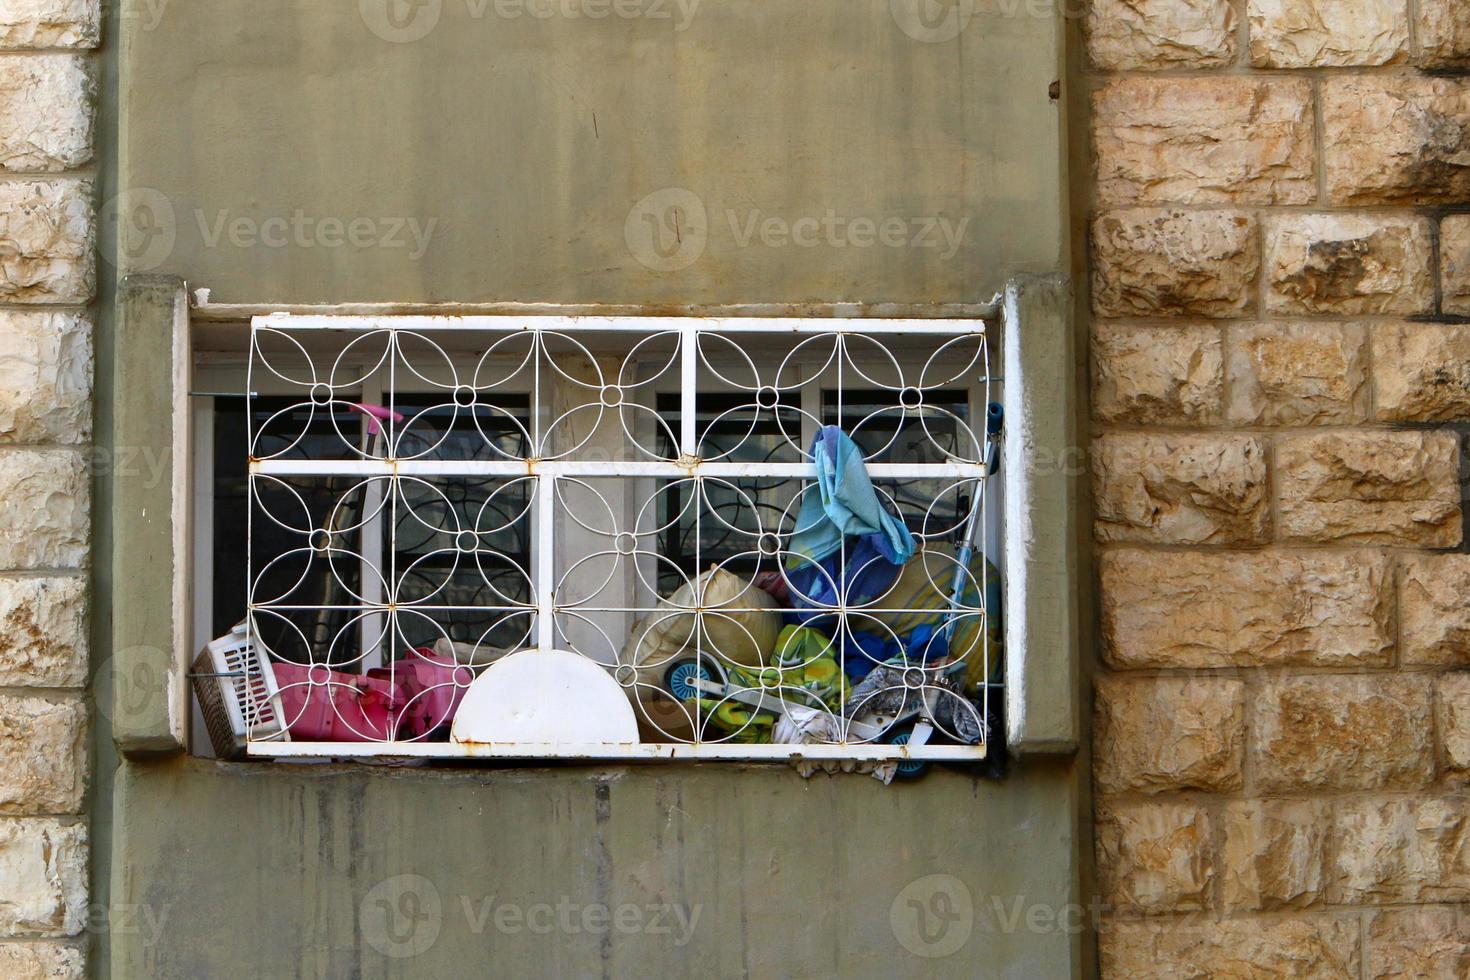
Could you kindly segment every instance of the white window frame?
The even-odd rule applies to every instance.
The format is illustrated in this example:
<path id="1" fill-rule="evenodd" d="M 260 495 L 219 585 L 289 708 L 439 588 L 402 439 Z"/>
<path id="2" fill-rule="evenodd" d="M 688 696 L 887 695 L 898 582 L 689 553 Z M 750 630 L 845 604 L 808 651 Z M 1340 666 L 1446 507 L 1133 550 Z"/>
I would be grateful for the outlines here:
<path id="1" fill-rule="evenodd" d="M 299 315 L 430 315 L 543 317 L 601 315 L 607 307 L 545 303 L 505 303 L 365 305 L 348 303 L 289 307 L 256 303 L 211 304 L 201 290 L 191 302 L 188 284 L 175 276 L 128 276 L 118 285 L 118 374 L 129 381 L 118 393 L 113 429 L 117 445 L 172 461 L 166 472 L 120 465 L 110 483 L 119 517 L 113 530 L 112 665 L 111 709 L 115 745 L 129 759 L 182 751 L 188 747 L 194 637 L 194 505 L 199 488 L 192 477 L 195 412 L 190 409 L 202 390 L 192 382 L 195 356 L 243 350 L 249 318 L 288 310 Z M 1076 312 L 1070 280 L 1055 274 L 1016 274 L 989 304 L 834 304 L 689 306 L 683 314 L 696 317 L 741 316 L 981 318 L 1003 326 L 1000 337 L 1006 428 L 1002 455 L 1005 492 L 1004 543 L 1005 744 L 1011 759 L 1072 756 L 1082 742 L 1084 633 L 1090 615 L 1087 556 L 1085 406 L 1079 394 L 1085 378 L 1085 319 Z M 158 574 L 138 576 L 140 555 L 172 586 L 160 588 Z M 619 313 L 638 314 L 637 306 L 617 308 Z"/>
<path id="2" fill-rule="evenodd" d="M 643 391 L 644 398 L 680 390 L 685 398 L 680 436 L 681 450 L 692 457 L 697 419 L 692 411 L 696 365 L 694 335 L 702 329 L 722 334 L 809 333 L 901 334 L 909 332 L 949 338 L 985 333 L 993 339 L 996 324 L 978 320 L 842 320 L 549 317 L 527 318 L 485 317 L 451 318 L 433 317 L 295 316 L 283 314 L 254 318 L 257 329 L 381 330 L 385 323 L 402 330 L 429 332 L 477 327 L 504 330 L 511 326 L 570 334 L 590 330 L 631 330 L 647 335 L 676 330 L 684 340 L 680 383 L 667 382 Z M 207 641 L 212 619 L 213 398 L 207 392 L 243 391 L 244 357 L 206 357 L 196 363 L 194 388 L 206 393 L 194 400 L 193 483 L 196 606 L 193 625 L 196 640 Z M 833 745 L 766 745 L 664 742 L 606 747 L 595 752 L 599 757 L 737 759 L 786 758 L 977 760 L 985 758 L 987 746 L 926 745 L 912 755 L 900 746 L 860 743 Z M 413 742 L 317 743 L 271 741 L 251 743 L 250 754 L 275 758 L 333 756 L 547 757 L 516 746 Z M 555 460 L 532 462 L 531 470 L 538 483 L 539 507 L 546 506 L 560 477 L 679 477 L 691 473 L 682 463 L 597 463 Z M 367 476 L 397 472 L 446 472 L 441 465 L 367 460 L 322 462 L 252 461 L 251 473 Z M 556 536 L 549 522 L 540 522 L 540 541 L 533 536 L 533 570 L 538 593 L 537 647 L 555 648 L 551 585 L 556 562 L 541 561 L 541 555 L 556 555 Z M 874 477 L 984 479 L 984 465 L 953 461 L 942 464 L 870 464 Z M 699 463 L 698 468 L 707 476 L 810 476 L 808 464 Z M 527 475 L 526 463 L 465 463 L 465 474 Z M 971 424 L 984 428 L 984 387 L 972 379 L 968 387 Z M 829 387 L 820 384 L 802 384 L 803 408 L 810 415 L 820 415 L 820 402 Z M 1003 542 L 1000 501 L 986 508 L 989 540 Z M 358 395 L 364 403 L 382 402 L 381 392 L 364 387 Z M 1004 497 L 1004 480 L 991 479 L 987 493 Z M 815 427 L 805 419 L 801 439 L 808 445 Z M 381 541 L 381 533 L 367 533 L 375 548 Z M 568 754 L 581 758 L 588 753 L 578 750 Z"/>

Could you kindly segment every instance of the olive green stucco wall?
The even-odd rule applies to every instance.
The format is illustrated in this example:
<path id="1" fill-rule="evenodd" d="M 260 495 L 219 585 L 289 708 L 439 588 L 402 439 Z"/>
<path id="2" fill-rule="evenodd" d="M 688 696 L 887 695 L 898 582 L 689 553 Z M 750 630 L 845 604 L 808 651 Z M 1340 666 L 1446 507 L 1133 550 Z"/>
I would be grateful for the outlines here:
<path id="1" fill-rule="evenodd" d="M 605 303 L 641 307 L 841 303 L 915 305 L 986 302 L 1016 273 L 1066 273 L 1069 262 L 1061 106 L 1048 91 L 1061 74 L 1063 24 L 1045 5 L 983 0 L 967 22 L 923 20 L 905 0 L 656 0 L 598 5 L 449 1 L 402 5 L 426 19 L 387 20 L 373 0 L 172 0 L 159 15 L 116 19 L 116 154 L 104 179 L 119 236 L 114 272 L 181 275 L 218 305 Z M 521 976 L 848 976 L 1063 977 L 1087 963 L 1077 921 L 1080 777 L 1069 758 L 1021 758 L 1005 783 L 942 769 L 917 784 L 886 788 L 861 776 L 802 778 L 786 766 L 682 766 L 397 770 L 380 767 L 237 765 L 170 757 L 115 760 L 99 752 L 98 881 L 110 905 L 150 909 L 161 926 L 100 937 L 97 971 L 122 977 L 441 976 L 472 971 Z M 545 933 L 500 908 L 569 910 Z M 638 927 L 596 929 L 598 910 L 640 909 Z M 903 236 L 858 233 L 852 220 L 902 221 Z M 972 927 L 956 950 L 946 923 L 956 914 Z M 129 377 L 101 386 L 104 399 L 127 399 Z M 99 527 L 112 525 L 104 479 Z M 104 618 L 113 584 L 99 573 Z M 968 894 L 974 915 L 945 902 Z M 651 930 L 655 905 L 671 932 Z"/>
<path id="2" fill-rule="evenodd" d="M 746 303 L 833 301 L 932 303 L 988 300 L 1014 273 L 1055 271 L 1064 257 L 1058 107 L 1048 92 L 1059 71 L 1059 29 L 1047 5 L 1009 0 L 957 4 L 992 11 L 932 26 L 904 10 L 933 11 L 910 0 L 616 0 L 627 15 L 534 17 L 530 10 L 600 9 L 598 0 L 431 0 L 401 4 L 421 18 L 398 32 L 382 14 L 387 0 L 172 0 L 155 25 L 136 17 L 123 23 L 121 185 L 147 210 L 144 246 L 124 267 L 180 275 L 212 290 L 215 303 L 375 302 Z M 886 243 L 851 221 L 902 219 Z M 355 242 L 344 227 L 365 218 Z"/>
<path id="3" fill-rule="evenodd" d="M 530 977 L 955 977 L 1061 978 L 1072 975 L 1080 914 L 1068 875 L 1074 841 L 1067 771 L 1043 765 L 1001 786 L 942 771 L 915 786 L 892 788 L 858 776 L 805 782 L 785 767 L 732 766 L 532 769 L 450 772 L 268 767 L 182 761 L 125 767 L 117 783 L 119 855 L 112 902 L 152 910 L 165 922 L 161 942 L 145 934 L 114 937 L 113 965 L 128 977 L 436 977 L 471 975 Z M 966 884 L 964 891 L 923 879 L 945 873 Z M 913 901 L 927 910 L 926 933 L 915 932 Z M 597 909 L 627 918 L 604 924 Z"/>

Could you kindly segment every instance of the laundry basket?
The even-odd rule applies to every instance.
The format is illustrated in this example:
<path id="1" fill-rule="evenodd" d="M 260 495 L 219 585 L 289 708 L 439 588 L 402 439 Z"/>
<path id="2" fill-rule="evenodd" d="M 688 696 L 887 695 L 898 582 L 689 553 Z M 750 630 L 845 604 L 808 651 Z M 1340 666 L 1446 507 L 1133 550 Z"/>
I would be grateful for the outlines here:
<path id="1" fill-rule="evenodd" d="M 237 758 L 244 755 L 247 741 L 268 738 L 290 738 L 283 731 L 279 690 L 274 672 L 267 660 L 260 658 L 247 632 L 245 623 L 240 623 L 228 634 L 209 643 L 194 661 L 193 684 L 216 757 Z"/>

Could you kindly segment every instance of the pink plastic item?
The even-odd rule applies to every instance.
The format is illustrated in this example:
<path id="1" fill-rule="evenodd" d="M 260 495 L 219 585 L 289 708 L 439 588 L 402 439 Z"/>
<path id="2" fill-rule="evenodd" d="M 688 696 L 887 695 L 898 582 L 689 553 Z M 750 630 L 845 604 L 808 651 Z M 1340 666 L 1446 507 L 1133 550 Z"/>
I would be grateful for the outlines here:
<path id="1" fill-rule="evenodd" d="M 388 667 L 373 669 L 362 675 L 333 671 L 322 665 L 308 666 L 279 662 L 272 664 L 280 692 L 282 714 L 293 740 L 352 742 L 420 739 L 451 722 L 466 689 L 455 685 L 457 664 L 420 647 Z"/>
<path id="2" fill-rule="evenodd" d="M 332 671 L 320 665 L 311 667 L 278 662 L 272 665 L 280 690 L 282 716 L 293 740 L 351 742 L 389 740 L 395 699 L 392 684 L 384 679 Z"/>
<path id="3" fill-rule="evenodd" d="M 754 586 L 772 596 L 782 606 L 790 606 L 789 586 L 782 572 L 778 570 L 759 573 L 753 580 Z"/>
<path id="4" fill-rule="evenodd" d="M 391 420 L 397 423 L 402 423 L 407 416 L 380 405 L 361 403 L 353 403 L 349 405 L 350 409 L 366 416 L 369 435 L 378 436 L 382 431 L 382 423 Z"/>
<path id="5" fill-rule="evenodd" d="M 452 722 L 466 689 L 455 685 L 457 664 L 451 659 L 437 655 L 426 646 L 411 651 L 392 665 L 398 740 L 419 739 Z M 386 667 L 369 671 L 369 676 L 386 679 L 390 672 Z M 472 672 L 466 666 L 465 671 L 472 676 Z"/>

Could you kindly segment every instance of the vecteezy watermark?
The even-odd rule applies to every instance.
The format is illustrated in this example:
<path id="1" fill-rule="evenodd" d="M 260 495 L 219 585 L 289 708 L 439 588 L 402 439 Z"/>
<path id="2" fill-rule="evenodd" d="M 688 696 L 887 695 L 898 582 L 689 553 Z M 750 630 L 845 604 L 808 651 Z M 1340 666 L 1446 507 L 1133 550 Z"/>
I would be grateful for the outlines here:
<path id="1" fill-rule="evenodd" d="M 950 874 L 930 874 L 908 884 L 894 898 L 890 908 L 890 923 L 894 936 L 904 948 L 918 957 L 937 958 L 953 955 L 965 946 L 975 931 L 987 934 L 1076 935 L 1090 928 L 1101 931 L 1109 927 L 1111 908 L 1095 895 L 1089 904 L 1034 901 L 1023 895 L 991 895 L 979 906 L 965 882 Z"/>
<path id="2" fill-rule="evenodd" d="M 960 35 L 968 25 L 976 10 L 976 0 L 889 0 L 890 13 L 894 21 L 905 34 L 917 41 L 932 43 L 938 43 L 952 40 Z"/>
<path id="3" fill-rule="evenodd" d="M 794 248 L 904 248 L 933 250 L 942 261 L 952 259 L 964 244 L 971 217 L 842 214 L 832 208 L 820 213 L 793 215 L 769 214 L 756 207 L 742 212 L 726 208 L 712 230 L 706 205 L 698 195 L 686 188 L 670 187 L 646 195 L 631 208 L 625 219 L 624 238 L 631 255 L 645 267 L 662 273 L 685 269 L 699 260 L 707 248 L 713 230 L 727 234 L 736 248 L 764 247 L 769 249 Z"/>
<path id="4" fill-rule="evenodd" d="M 408 257 L 412 262 L 422 258 L 430 244 L 439 219 L 433 217 L 423 224 L 415 217 L 357 217 L 350 219 L 311 216 L 299 208 L 289 216 L 273 216 L 261 219 L 250 216 L 233 216 L 228 209 L 219 209 L 211 217 L 198 208 L 194 214 L 203 243 L 209 249 L 217 248 L 223 240 L 235 247 L 245 249 L 261 246 L 268 248 L 334 249 L 350 246 L 354 248 L 409 249 Z"/>
<path id="5" fill-rule="evenodd" d="M 156 907 L 150 904 L 133 904 L 122 903 L 110 905 L 90 904 L 85 909 L 86 918 L 85 929 L 88 933 L 136 938 L 144 949 L 154 948 L 161 941 L 171 910 L 170 906 Z"/>
<path id="6" fill-rule="evenodd" d="M 177 242 L 177 216 L 171 200 L 160 191 L 150 188 L 133 188 L 121 192 L 103 204 L 99 212 L 98 223 L 99 249 L 104 260 L 115 269 L 136 272 L 150 272 L 162 266 L 172 254 Z"/>
<path id="7" fill-rule="evenodd" d="M 443 0 L 359 0 L 359 12 L 364 23 L 373 34 L 386 41 L 397 43 L 405 43 L 420 40 L 432 32 L 437 25 L 443 13 Z"/>
<path id="8" fill-rule="evenodd" d="M 160 25 L 171 0 L 123 0 L 119 6 L 119 17 L 130 29 L 135 28 L 145 32 L 151 32 Z"/>
<path id="9" fill-rule="evenodd" d="M 556 903 L 543 902 L 524 904 L 500 901 L 494 894 L 476 899 L 461 895 L 461 906 L 471 933 L 480 935 L 490 928 L 503 935 L 576 935 L 580 934 L 601 935 L 616 934 L 667 937 L 677 949 L 687 946 L 692 939 L 702 913 L 702 904 L 688 906 L 670 903 L 624 903 L 613 905 L 598 902 L 578 903 L 563 895 Z"/>
<path id="10" fill-rule="evenodd" d="M 153 715 L 155 707 L 170 697 L 169 655 L 156 647 L 138 646 L 118 650 L 94 670 L 92 688 L 96 694 L 96 707 L 99 715 L 113 723 L 129 722 Z"/>
<path id="11" fill-rule="evenodd" d="M 478 896 L 462 895 L 446 904 L 434 883 L 422 875 L 404 874 L 385 879 L 367 892 L 359 906 L 359 927 L 364 940 L 372 949 L 389 958 L 404 959 L 421 955 L 432 948 L 445 928 L 462 928 L 477 937 L 492 932 L 508 936 L 631 935 L 655 937 L 682 948 L 691 943 L 701 917 L 703 906 L 672 903 L 626 903 L 578 902 L 565 895 L 555 901 L 523 902 L 506 900 L 495 894 Z M 463 923 L 447 921 L 454 915 L 462 916 Z"/>
<path id="12" fill-rule="evenodd" d="M 973 931 L 975 920 L 973 897 L 967 885 L 957 877 L 947 874 L 933 874 L 918 879 L 910 883 L 895 896 L 890 908 L 890 923 L 894 936 L 905 949 L 917 956 L 928 958 L 942 958 L 958 952 L 968 941 Z"/>
<path id="13" fill-rule="evenodd" d="M 211 212 L 201 208 L 193 209 L 191 229 L 187 217 L 182 222 L 171 198 L 154 188 L 129 188 L 104 203 L 99 214 L 99 246 L 103 259 L 117 271 L 148 272 L 162 267 L 172 256 L 182 234 L 195 230 L 203 247 L 212 250 L 227 245 L 238 249 L 262 248 L 336 249 L 341 248 L 403 250 L 410 261 L 419 261 L 429 248 L 439 224 L 438 217 L 422 220 L 416 217 L 318 216 L 299 208 L 288 215 L 240 215 L 225 207 Z"/>
<path id="14" fill-rule="evenodd" d="M 683 188 L 666 188 L 647 195 L 635 204 L 625 219 L 625 242 L 634 258 L 649 269 L 661 272 L 677 271 L 690 266 L 702 256 L 707 245 L 709 228 L 704 203 L 695 193 Z"/>
<path id="15" fill-rule="evenodd" d="M 901 217 L 843 216 L 830 209 L 821 216 L 810 215 L 793 218 L 776 215 L 764 215 L 760 209 L 750 209 L 743 216 L 732 210 L 725 210 L 725 217 L 737 248 L 747 248 L 756 241 L 768 248 L 797 247 L 866 248 L 876 246 L 895 248 L 940 249 L 939 258 L 947 260 L 954 256 L 962 243 L 970 221 L 969 215 L 955 222 L 945 216 Z"/>
<path id="16" fill-rule="evenodd" d="M 699 8 L 701 0 L 465 0 L 471 17 L 484 17 L 487 4 L 497 17 L 510 20 L 526 17 L 536 20 L 548 20 L 553 18 L 601 20 L 609 17 L 627 20 L 639 19 L 669 22 L 675 32 L 682 32 L 688 28 Z"/>
<path id="17" fill-rule="evenodd" d="M 431 949 L 438 938 L 443 924 L 443 905 L 440 894 L 432 881 L 420 875 L 406 874 L 392 877 L 380 882 L 367 892 L 359 906 L 359 927 L 363 938 L 371 948 L 388 958 L 403 959 L 417 956 Z"/>
<path id="18" fill-rule="evenodd" d="M 1024 17 L 1051 21 L 1058 17 L 1073 20 L 1088 16 L 1089 0 L 985 0 L 982 7 L 982 0 L 889 0 L 891 16 L 900 29 L 913 40 L 929 43 L 940 43 L 952 40 L 963 34 L 977 14 L 1008 19 Z"/>
<path id="19" fill-rule="evenodd" d="M 676 33 L 687 30 L 703 0 L 452 0 L 462 3 L 469 19 L 477 21 L 492 17 L 502 20 L 548 21 L 553 19 L 599 21 L 609 19 L 667 22 Z M 393 43 L 408 43 L 426 38 L 441 22 L 449 0 L 359 0 L 359 9 L 363 22 L 375 36 Z"/>

